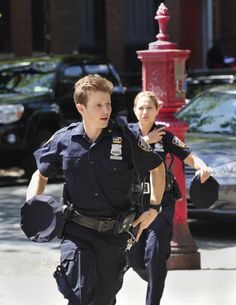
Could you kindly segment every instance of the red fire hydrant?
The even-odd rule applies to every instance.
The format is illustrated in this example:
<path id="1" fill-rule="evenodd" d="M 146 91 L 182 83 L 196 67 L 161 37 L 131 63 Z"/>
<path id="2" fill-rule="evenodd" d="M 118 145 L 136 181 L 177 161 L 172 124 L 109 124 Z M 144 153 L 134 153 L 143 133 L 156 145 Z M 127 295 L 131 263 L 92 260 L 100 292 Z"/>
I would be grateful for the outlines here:
<path id="1" fill-rule="evenodd" d="M 142 86 L 143 90 L 150 90 L 154 92 L 160 100 L 164 103 L 159 115 L 158 120 L 169 124 L 169 130 L 184 141 L 185 135 L 188 128 L 187 124 L 175 118 L 173 114 L 185 104 L 185 90 L 186 92 L 185 69 L 186 61 L 189 57 L 190 51 L 177 49 L 176 44 L 169 41 L 169 37 L 166 31 L 168 22 L 170 17 L 167 7 L 162 3 L 158 8 L 155 19 L 159 22 L 159 32 L 157 36 L 157 41 L 150 43 L 148 50 L 137 51 L 138 57 L 142 62 Z M 186 188 L 183 162 L 176 158 L 174 160 L 174 173 L 180 187 L 182 194 L 182 200 L 176 202 L 174 222 L 174 228 L 171 249 L 171 256 L 168 261 L 168 269 L 200 269 L 200 254 L 190 232 L 187 221 L 187 211 Z"/>

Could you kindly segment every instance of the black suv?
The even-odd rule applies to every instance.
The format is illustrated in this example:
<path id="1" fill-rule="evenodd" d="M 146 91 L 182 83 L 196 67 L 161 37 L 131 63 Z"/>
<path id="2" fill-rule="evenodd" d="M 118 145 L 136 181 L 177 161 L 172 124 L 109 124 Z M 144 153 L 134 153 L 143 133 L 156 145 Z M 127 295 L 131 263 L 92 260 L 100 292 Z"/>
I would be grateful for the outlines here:
<path id="1" fill-rule="evenodd" d="M 78 121 L 80 118 L 73 101 L 73 97 L 74 83 L 80 78 L 88 74 L 99 74 L 112 81 L 114 88 L 112 96 L 112 116 L 121 115 L 127 115 L 127 110 L 125 96 L 125 89 L 120 80 L 119 76 L 111 63 L 104 59 L 93 56 L 80 55 L 76 56 L 54 56 L 39 58 L 31 58 L 0 63 L 0 168 L 5 169 L 12 167 L 17 167 L 25 170 L 25 177 L 30 177 L 35 169 L 36 165 L 32 154 L 34 150 L 41 146 L 56 130 L 74 121 Z"/>

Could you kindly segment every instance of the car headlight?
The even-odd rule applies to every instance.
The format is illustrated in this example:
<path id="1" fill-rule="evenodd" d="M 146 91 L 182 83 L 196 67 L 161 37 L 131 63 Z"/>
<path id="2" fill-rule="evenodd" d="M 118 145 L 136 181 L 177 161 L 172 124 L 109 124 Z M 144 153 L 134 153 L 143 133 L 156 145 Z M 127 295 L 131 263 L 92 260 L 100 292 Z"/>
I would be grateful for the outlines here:
<path id="1" fill-rule="evenodd" d="M 216 178 L 236 178 L 236 161 L 232 161 L 232 162 L 227 163 L 214 168 L 213 171 L 213 176 Z"/>
<path id="2" fill-rule="evenodd" d="M 22 116 L 24 112 L 24 106 L 20 104 L 12 104 L 10 105 L 0 105 L 0 123 L 3 124 L 7 124 L 15 122 L 19 120 Z"/>

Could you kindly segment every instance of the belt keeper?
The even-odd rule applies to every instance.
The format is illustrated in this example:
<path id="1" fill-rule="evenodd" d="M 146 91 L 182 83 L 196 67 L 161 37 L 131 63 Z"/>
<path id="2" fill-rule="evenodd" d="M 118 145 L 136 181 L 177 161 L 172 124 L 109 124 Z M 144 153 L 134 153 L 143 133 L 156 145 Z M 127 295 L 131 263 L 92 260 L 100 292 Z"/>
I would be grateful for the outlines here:
<path id="1" fill-rule="evenodd" d="M 98 232 L 105 231 L 109 230 L 108 229 L 108 222 L 106 221 L 100 221 L 98 227 Z"/>

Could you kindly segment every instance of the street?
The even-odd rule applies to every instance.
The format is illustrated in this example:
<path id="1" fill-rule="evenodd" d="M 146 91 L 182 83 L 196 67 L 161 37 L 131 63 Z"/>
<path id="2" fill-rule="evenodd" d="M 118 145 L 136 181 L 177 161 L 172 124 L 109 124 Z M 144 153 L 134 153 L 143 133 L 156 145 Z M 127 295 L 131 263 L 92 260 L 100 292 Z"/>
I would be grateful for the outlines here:
<path id="1" fill-rule="evenodd" d="M 59 240 L 54 240 L 50 243 L 40 244 L 29 241 L 21 230 L 20 225 L 20 207 L 24 201 L 27 185 L 25 181 L 15 181 L 11 182 L 7 181 L 0 182 L 0 287 L 0 305 L 64 305 L 68 303 L 58 292 L 52 274 L 59 260 Z M 201 270 L 170 271 L 167 278 L 162 305 L 181 304 L 236 304 L 236 294 L 235 290 L 236 280 L 236 223 L 206 222 L 189 221 L 190 229 L 201 253 Z M 138 305 L 145 304 L 145 294 L 146 284 L 141 280 L 130 269 L 125 276 L 124 286 L 117 298 L 117 305 Z M 59 182 L 48 184 L 46 193 L 55 196 L 59 201 L 63 184 Z M 195 288 L 204 283 L 200 290 Z M 215 291 L 221 291 L 220 296 Z"/>

